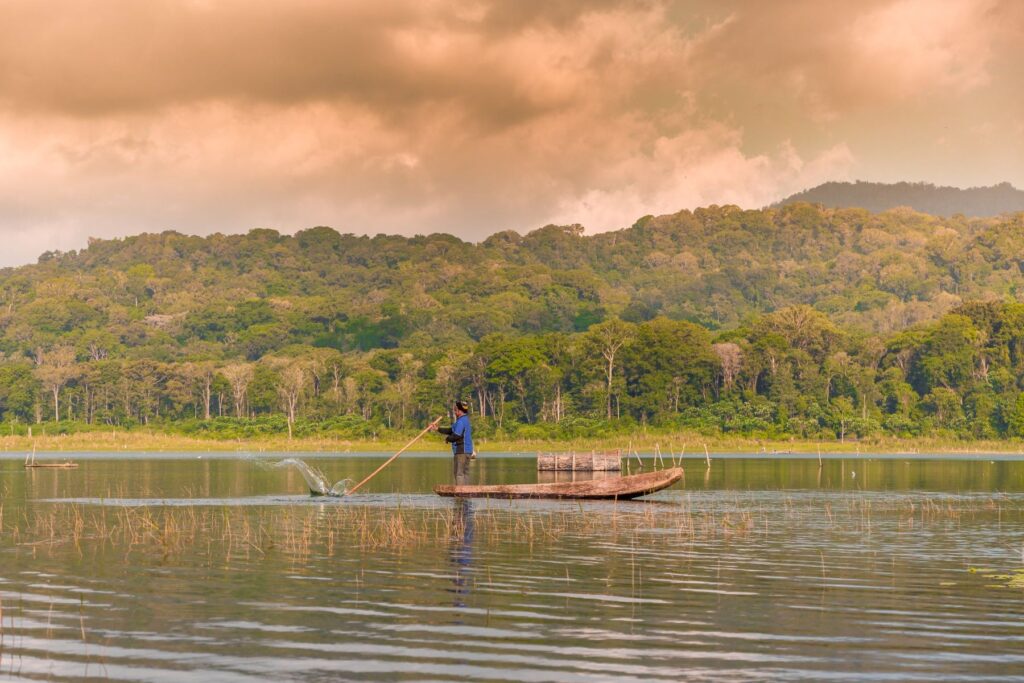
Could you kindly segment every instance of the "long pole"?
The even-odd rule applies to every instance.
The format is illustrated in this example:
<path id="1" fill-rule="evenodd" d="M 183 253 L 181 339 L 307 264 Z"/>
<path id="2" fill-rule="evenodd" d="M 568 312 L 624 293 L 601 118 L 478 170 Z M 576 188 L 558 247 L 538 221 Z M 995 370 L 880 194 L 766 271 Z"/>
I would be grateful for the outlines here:
<path id="1" fill-rule="evenodd" d="M 360 488 L 409 448 L 443 419 L 443 416 L 439 416 L 415 437 L 402 448 L 381 465 L 373 472 L 353 487 L 345 492 L 345 496 L 350 495 Z"/>

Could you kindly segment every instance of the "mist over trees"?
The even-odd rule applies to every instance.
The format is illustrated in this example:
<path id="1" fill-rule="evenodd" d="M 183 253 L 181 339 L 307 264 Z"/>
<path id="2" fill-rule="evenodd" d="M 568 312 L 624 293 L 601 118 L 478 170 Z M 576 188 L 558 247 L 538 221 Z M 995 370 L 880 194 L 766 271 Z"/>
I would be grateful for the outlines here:
<path id="1" fill-rule="evenodd" d="M 753 212 L 726 205 L 643 219 L 627 230 L 585 237 L 578 226 L 548 226 L 527 234 L 498 233 L 476 245 L 445 234 L 413 237 L 343 235 L 321 226 L 288 237 L 271 230 L 199 238 L 171 232 L 92 242 L 79 253 L 45 253 L 37 264 L 0 271 L 0 417 L 13 432 L 38 422 L 52 430 L 143 425 L 214 436 L 326 433 L 357 437 L 419 425 L 458 396 L 472 401 L 479 433 L 526 437 L 607 435 L 644 425 L 746 435 L 844 439 L 879 434 L 994 438 L 1024 436 L 1024 256 L 1024 213 L 989 219 L 939 218 L 903 209 L 882 213 L 798 204 Z"/>

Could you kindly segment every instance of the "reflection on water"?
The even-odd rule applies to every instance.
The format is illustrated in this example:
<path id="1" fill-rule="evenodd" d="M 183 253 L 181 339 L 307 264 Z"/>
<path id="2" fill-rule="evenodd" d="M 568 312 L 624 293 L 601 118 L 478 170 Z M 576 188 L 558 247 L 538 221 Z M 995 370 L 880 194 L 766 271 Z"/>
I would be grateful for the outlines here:
<path id="1" fill-rule="evenodd" d="M 730 459 L 686 460 L 687 481 L 646 503 L 453 500 L 430 495 L 431 486 L 451 478 L 451 455 L 398 459 L 362 492 L 346 498 L 311 498 L 302 473 L 238 459 L 192 457 L 177 460 L 80 458 L 78 471 L 24 471 L 16 459 L 0 463 L 0 678 L 180 681 L 184 677 L 235 681 L 327 679 L 394 680 L 884 680 L 1015 680 L 1024 665 L 1024 591 L 1011 585 L 1024 563 L 1024 463 L 1010 460 L 825 460 Z M 481 483 L 538 481 L 531 458 L 484 458 L 475 461 L 472 477 Z M 362 478 L 383 458 L 316 458 L 327 479 Z"/>
<path id="2" fill-rule="evenodd" d="M 452 566 L 454 605 L 457 609 L 466 607 L 465 597 L 469 594 L 472 577 L 472 569 L 474 530 L 473 504 L 470 499 L 456 498 L 454 501 L 456 520 L 450 540 L 450 561 Z"/>

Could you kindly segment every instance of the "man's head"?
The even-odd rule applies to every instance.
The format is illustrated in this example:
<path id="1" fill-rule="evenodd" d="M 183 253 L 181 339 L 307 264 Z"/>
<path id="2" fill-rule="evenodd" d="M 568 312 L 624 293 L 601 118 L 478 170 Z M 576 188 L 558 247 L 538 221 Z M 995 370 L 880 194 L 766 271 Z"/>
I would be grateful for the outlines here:
<path id="1" fill-rule="evenodd" d="M 454 402 L 454 408 L 456 415 L 461 415 L 468 414 L 469 410 L 469 404 L 463 401 L 459 400 Z"/>

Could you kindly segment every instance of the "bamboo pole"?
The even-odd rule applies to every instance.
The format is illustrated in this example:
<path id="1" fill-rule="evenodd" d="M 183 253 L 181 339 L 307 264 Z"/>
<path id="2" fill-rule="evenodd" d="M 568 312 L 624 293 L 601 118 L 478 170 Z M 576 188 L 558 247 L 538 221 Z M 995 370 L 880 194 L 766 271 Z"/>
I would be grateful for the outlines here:
<path id="1" fill-rule="evenodd" d="M 360 488 L 409 448 L 442 420 L 444 416 L 439 416 L 415 437 L 402 448 L 381 465 L 373 472 L 357 484 L 352 488 L 345 492 L 346 496 L 351 494 Z"/>

